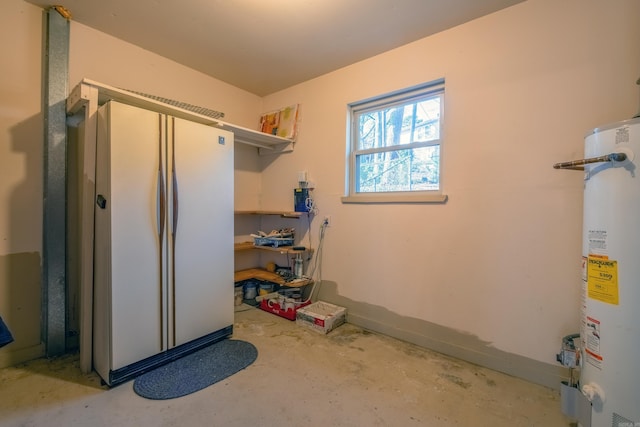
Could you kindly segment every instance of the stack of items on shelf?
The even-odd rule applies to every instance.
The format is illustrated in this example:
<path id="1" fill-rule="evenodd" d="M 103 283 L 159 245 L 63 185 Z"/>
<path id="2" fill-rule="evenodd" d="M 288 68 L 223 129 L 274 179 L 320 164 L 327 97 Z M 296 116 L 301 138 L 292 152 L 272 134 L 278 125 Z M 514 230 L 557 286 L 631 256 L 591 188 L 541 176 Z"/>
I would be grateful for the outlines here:
<path id="1" fill-rule="evenodd" d="M 303 295 L 303 290 L 298 287 L 291 287 L 266 280 L 255 278 L 250 278 L 235 283 L 235 297 L 234 304 L 237 306 L 244 304 L 252 306 L 257 306 L 266 311 L 291 320 L 295 320 L 297 310 L 311 303 L 310 299 L 304 300 Z"/>
<path id="2" fill-rule="evenodd" d="M 310 297 L 313 292 L 313 287 L 307 288 L 313 282 L 310 278 L 294 276 L 289 267 L 280 267 L 270 261 L 264 269 L 256 268 L 235 272 L 235 306 L 245 304 L 258 307 L 266 311 L 292 321 L 296 319 L 296 313 L 299 308 L 307 306 L 311 303 Z"/>
<path id="3" fill-rule="evenodd" d="M 268 234 L 262 231 L 258 231 L 258 234 L 251 234 L 251 237 L 254 238 L 254 246 L 271 246 L 275 248 L 285 246 L 292 246 L 294 242 L 294 236 L 295 228 L 284 228 L 286 229 L 273 230 Z"/>

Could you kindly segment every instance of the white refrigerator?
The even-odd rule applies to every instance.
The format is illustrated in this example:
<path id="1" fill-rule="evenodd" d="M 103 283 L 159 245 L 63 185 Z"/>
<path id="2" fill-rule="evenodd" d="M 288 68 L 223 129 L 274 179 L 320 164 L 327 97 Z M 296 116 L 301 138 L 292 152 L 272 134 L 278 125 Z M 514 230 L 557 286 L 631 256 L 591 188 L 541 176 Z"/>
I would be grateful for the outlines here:
<path id="1" fill-rule="evenodd" d="M 233 134 L 224 130 L 111 101 L 99 108 L 96 173 L 93 366 L 107 385 L 115 385 L 231 335 L 234 317 L 233 294 Z"/>

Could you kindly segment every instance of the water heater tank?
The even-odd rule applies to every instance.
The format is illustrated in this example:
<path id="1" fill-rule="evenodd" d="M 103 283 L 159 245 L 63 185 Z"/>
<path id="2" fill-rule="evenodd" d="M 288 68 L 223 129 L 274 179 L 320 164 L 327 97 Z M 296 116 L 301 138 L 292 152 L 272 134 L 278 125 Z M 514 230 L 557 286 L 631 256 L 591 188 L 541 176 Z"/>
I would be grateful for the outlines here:
<path id="1" fill-rule="evenodd" d="M 601 427 L 640 426 L 640 171 L 636 166 L 640 160 L 640 117 L 593 129 L 585 138 L 585 158 L 605 156 L 614 153 L 626 153 L 626 161 L 587 164 L 585 168 L 583 235 L 583 276 L 581 342 L 582 346 L 582 368 L 580 385 L 583 392 L 592 402 L 591 425 Z"/>

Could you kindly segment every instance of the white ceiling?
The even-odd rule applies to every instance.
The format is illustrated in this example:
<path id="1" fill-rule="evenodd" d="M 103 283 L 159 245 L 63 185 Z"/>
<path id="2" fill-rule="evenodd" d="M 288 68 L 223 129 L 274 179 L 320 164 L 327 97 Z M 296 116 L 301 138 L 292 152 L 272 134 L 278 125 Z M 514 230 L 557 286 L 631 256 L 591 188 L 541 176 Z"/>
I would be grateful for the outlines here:
<path id="1" fill-rule="evenodd" d="M 60 0 L 60 4 L 70 12 L 73 20 L 131 43 L 260 96 L 264 96 L 378 54 L 513 5 L 523 0 L 180 0 Z M 48 8 L 52 0 L 25 0 L 29 3 Z"/>

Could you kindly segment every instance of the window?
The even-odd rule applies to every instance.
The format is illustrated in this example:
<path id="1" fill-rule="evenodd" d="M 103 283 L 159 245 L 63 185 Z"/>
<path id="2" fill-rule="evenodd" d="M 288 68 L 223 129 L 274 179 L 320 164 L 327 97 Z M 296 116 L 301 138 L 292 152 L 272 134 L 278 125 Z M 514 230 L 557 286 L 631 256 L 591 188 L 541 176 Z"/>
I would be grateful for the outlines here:
<path id="1" fill-rule="evenodd" d="M 444 79 L 434 82 L 350 105 L 350 127 L 348 159 L 348 196 L 343 198 L 343 202 L 441 202 L 446 200 L 441 191 L 441 159 L 444 95 Z"/>

